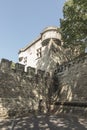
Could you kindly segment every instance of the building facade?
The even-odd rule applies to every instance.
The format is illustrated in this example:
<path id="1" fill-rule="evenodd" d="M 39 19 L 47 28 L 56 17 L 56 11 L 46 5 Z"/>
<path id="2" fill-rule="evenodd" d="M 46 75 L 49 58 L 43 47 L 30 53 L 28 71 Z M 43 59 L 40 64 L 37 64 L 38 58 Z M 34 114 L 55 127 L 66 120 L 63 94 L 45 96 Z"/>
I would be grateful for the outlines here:
<path id="1" fill-rule="evenodd" d="M 29 66 L 39 69 L 43 70 L 48 71 L 54 68 L 56 64 L 57 63 L 61 64 L 59 63 L 65 58 L 63 57 L 59 57 L 61 52 L 61 56 L 63 55 L 64 56 L 63 51 L 63 49 L 61 49 L 63 43 L 61 41 L 61 34 L 59 32 L 57 27 L 50 26 L 52 27 L 48 27 L 43 30 L 40 34 L 40 35 L 37 39 L 30 43 L 26 46 L 23 48 L 19 50 L 19 63 L 23 64 L 24 65 L 25 65 L 26 70 L 28 66 Z"/>

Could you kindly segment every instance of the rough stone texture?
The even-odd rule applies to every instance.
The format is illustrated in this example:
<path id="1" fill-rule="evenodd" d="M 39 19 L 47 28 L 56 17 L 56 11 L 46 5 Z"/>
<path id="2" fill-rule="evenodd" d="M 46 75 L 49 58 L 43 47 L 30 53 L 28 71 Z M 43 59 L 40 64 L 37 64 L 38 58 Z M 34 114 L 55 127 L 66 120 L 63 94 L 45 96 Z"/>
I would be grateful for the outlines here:
<path id="1" fill-rule="evenodd" d="M 66 61 L 68 61 L 68 59 L 65 53 L 65 49 L 61 46 L 60 47 L 61 42 L 58 40 L 53 39 L 49 39 L 49 40 L 50 41 L 46 40 L 42 47 L 44 48 L 42 52 L 42 57 L 38 59 L 36 66 L 38 66 L 35 68 L 39 69 L 40 68 L 42 70 L 46 70 L 44 71 L 50 72 L 48 71 L 53 72 L 54 71 L 57 63 L 60 64 L 61 64 Z"/>
<path id="2" fill-rule="evenodd" d="M 57 107 L 57 111 L 65 111 L 69 112 L 69 111 L 73 112 L 74 110 L 77 114 L 78 111 L 82 113 L 82 112 L 87 113 L 87 54 L 84 55 L 84 56 L 76 58 L 76 59 L 70 62 L 64 64 L 56 68 L 58 69 L 55 70 L 55 74 L 58 79 L 59 83 L 59 88 L 57 92 L 56 93 L 53 98 L 55 99 Z M 83 110 L 81 111 L 78 110 Z M 75 110 L 76 108 L 76 111 Z"/>
<path id="3" fill-rule="evenodd" d="M 48 109 L 48 112 L 51 111 L 51 113 L 56 113 L 56 114 L 60 112 L 69 113 L 79 113 L 81 116 L 82 114 L 87 115 L 87 65 L 87 54 L 84 55 L 79 57 L 70 62 L 67 62 L 57 66 L 54 73 L 51 76 L 49 72 L 47 73 L 41 70 L 37 70 L 37 74 L 34 68 L 28 67 L 27 72 L 24 72 L 24 66 L 20 64 L 15 64 L 10 61 L 3 59 L 2 60 L 0 64 L 0 116 L 11 115 L 9 116 L 20 115 L 25 114 L 30 112 L 31 111 L 35 111 L 39 109 L 39 107 L 43 110 L 40 110 L 46 112 Z M 41 102 L 43 106 L 39 106 Z"/>
<path id="4" fill-rule="evenodd" d="M 81 117 L 65 114 L 60 114 L 56 116 L 54 115 L 46 115 L 28 116 L 20 118 L 20 117 L 13 119 L 13 118 L 2 120 L 0 120 L 0 130 L 87 130 L 87 118 Z"/>
<path id="5" fill-rule="evenodd" d="M 27 72 L 24 72 L 24 66 L 20 64 L 15 64 L 14 69 L 10 67 L 12 67 L 12 62 L 4 59 L 2 59 L 0 66 L 0 111 L 2 111 L 3 109 L 3 112 L 1 112 L 0 112 L 0 116 L 3 116 L 3 113 L 4 111 L 5 115 L 9 115 L 12 116 L 18 114 L 20 115 L 24 113 L 29 113 L 31 111 L 38 110 L 38 106 L 39 102 L 40 99 L 47 100 L 47 86 L 46 81 L 49 77 L 48 76 L 44 71 L 38 70 L 36 75 L 35 70 L 36 69 L 29 67 Z"/>

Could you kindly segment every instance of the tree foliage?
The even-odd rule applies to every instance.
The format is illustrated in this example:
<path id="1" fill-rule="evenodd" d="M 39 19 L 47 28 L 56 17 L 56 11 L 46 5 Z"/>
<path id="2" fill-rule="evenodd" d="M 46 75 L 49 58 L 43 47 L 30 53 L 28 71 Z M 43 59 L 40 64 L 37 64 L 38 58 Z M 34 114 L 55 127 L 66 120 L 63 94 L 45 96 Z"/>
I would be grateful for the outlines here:
<path id="1" fill-rule="evenodd" d="M 64 19 L 61 19 L 61 28 L 62 38 L 64 42 L 64 44 L 69 46 L 81 44 L 79 45 L 85 45 L 87 44 L 83 44 L 87 42 L 87 0 L 67 0 L 67 2 L 65 2 L 65 4 L 63 8 L 63 11 Z"/>

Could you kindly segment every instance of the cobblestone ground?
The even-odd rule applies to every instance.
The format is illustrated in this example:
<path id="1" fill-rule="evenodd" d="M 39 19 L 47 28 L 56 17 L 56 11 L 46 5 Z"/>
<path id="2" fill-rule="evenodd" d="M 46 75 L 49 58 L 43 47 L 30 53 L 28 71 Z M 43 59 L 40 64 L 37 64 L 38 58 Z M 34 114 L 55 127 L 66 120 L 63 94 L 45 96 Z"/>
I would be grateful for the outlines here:
<path id="1" fill-rule="evenodd" d="M 64 115 L 56 115 L 58 116 L 53 115 L 47 116 L 49 115 L 39 115 L 37 116 L 31 116 L 13 119 L 0 119 L 0 130 L 87 130 L 87 118 L 77 117 L 78 116 Z"/>

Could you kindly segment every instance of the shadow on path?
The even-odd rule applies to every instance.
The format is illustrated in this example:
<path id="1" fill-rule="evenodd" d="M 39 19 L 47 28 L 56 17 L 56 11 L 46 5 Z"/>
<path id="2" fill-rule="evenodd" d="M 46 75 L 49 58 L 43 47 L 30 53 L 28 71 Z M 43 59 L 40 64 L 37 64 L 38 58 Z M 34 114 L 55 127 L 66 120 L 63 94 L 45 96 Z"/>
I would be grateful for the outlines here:
<path id="1" fill-rule="evenodd" d="M 59 116 L 51 115 L 50 116 L 44 115 L 40 115 L 36 116 L 27 117 L 12 119 L 14 120 L 10 119 L 0 120 L 0 130 L 87 130 L 87 119 L 81 118 L 75 117 L 77 116 L 63 115 L 57 115 Z"/>

